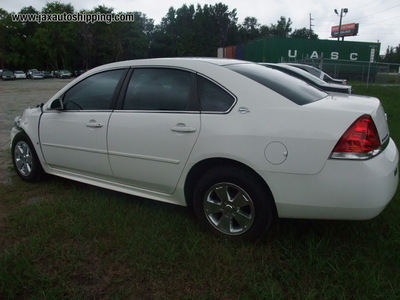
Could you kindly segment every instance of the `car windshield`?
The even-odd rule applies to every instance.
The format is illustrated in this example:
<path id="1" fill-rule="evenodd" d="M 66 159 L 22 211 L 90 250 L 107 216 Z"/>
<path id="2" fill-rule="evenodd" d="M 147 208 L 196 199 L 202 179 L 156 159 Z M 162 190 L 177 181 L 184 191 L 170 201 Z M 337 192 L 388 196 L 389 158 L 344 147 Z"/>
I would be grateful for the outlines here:
<path id="1" fill-rule="evenodd" d="M 3 75 L 12 75 L 14 74 L 10 71 L 3 71 Z"/>
<path id="2" fill-rule="evenodd" d="M 249 64 L 238 64 L 226 65 L 225 67 L 230 69 L 255 81 L 276 92 L 295 103 L 299 105 L 305 105 L 319 100 L 326 97 L 326 93 L 312 86 L 301 80 L 286 74 L 280 71 L 255 64 Z"/>

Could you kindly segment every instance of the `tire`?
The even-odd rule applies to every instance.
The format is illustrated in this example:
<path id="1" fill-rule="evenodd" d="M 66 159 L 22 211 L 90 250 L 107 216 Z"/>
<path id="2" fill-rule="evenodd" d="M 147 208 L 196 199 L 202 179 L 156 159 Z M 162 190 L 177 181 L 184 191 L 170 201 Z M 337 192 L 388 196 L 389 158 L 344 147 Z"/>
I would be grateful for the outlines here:
<path id="1" fill-rule="evenodd" d="M 35 150 L 28 136 L 23 132 L 19 132 L 14 138 L 11 151 L 13 164 L 16 171 L 19 177 L 25 181 L 30 182 L 34 182 L 38 181 L 43 178 L 44 173 L 43 169 L 38 158 Z"/>
<path id="2" fill-rule="evenodd" d="M 243 169 L 235 167 L 224 167 L 210 170 L 201 177 L 194 189 L 193 196 L 193 210 L 202 227 L 212 232 L 216 235 L 231 240 L 255 240 L 261 238 L 268 230 L 276 217 L 276 208 L 269 189 L 260 182 L 261 180 L 251 173 Z"/>

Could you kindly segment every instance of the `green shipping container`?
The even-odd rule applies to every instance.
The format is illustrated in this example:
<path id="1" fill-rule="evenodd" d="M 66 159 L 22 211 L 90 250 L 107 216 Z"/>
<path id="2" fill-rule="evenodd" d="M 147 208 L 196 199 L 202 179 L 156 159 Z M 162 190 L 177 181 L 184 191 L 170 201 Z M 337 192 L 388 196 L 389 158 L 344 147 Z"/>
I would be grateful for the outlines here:
<path id="1" fill-rule="evenodd" d="M 271 63 L 296 61 L 309 59 L 318 60 L 322 58 L 336 60 L 362 61 L 367 62 L 370 60 L 371 49 L 375 48 L 374 60 L 378 60 L 380 48 L 380 43 L 360 42 L 329 40 L 295 39 L 293 38 L 267 38 L 256 40 L 246 43 L 245 50 L 245 59 L 250 61 L 259 62 L 273 62 Z"/>
<path id="2" fill-rule="evenodd" d="M 376 49 L 372 59 L 375 61 L 379 58 L 380 47 L 380 43 L 360 42 L 329 40 L 295 39 L 293 38 L 266 38 L 252 41 L 246 43 L 244 56 L 245 60 L 257 62 L 270 62 L 274 63 L 283 62 L 301 62 L 311 64 L 320 68 L 334 77 L 339 77 L 363 79 L 365 73 L 368 68 L 368 64 L 371 58 L 371 49 Z M 370 71 L 374 76 L 377 71 L 376 66 L 373 66 Z"/>

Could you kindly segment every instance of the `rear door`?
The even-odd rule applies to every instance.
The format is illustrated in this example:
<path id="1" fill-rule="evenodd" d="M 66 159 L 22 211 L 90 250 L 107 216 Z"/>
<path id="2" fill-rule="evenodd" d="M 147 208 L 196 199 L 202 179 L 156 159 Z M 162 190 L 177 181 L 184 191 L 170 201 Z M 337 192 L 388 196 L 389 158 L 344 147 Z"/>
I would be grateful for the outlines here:
<path id="1" fill-rule="evenodd" d="M 108 136 L 108 145 L 109 157 L 112 171 L 119 182 L 131 185 L 136 187 L 169 194 L 173 193 L 185 165 L 197 139 L 201 128 L 199 108 L 197 99 L 195 75 L 187 71 L 168 68 L 140 68 L 134 70 L 131 78 L 127 87 L 125 98 L 119 109 L 113 112 L 110 118 Z"/>

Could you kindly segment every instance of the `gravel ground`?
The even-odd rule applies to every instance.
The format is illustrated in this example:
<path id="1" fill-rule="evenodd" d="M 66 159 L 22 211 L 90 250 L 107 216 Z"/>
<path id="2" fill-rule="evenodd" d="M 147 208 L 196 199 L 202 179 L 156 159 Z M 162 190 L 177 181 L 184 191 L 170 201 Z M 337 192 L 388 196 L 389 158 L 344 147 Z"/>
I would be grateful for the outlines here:
<path id="1" fill-rule="evenodd" d="M 25 108 L 35 106 L 41 103 L 44 103 L 60 89 L 70 82 L 70 79 L 56 79 L 34 80 L 27 79 L 27 80 L 4 81 L 0 81 L 0 182 L 6 184 L 10 184 L 11 180 L 9 175 L 11 171 L 12 162 L 10 156 L 10 131 L 15 117 L 21 114 Z"/>

